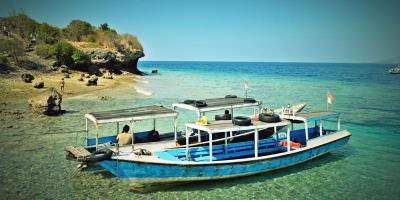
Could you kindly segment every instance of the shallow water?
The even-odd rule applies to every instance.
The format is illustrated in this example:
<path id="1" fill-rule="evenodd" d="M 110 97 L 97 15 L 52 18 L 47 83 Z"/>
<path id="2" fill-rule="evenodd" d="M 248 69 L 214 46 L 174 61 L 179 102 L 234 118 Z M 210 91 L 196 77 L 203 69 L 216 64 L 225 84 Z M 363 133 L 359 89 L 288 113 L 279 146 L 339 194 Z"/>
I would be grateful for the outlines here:
<path id="1" fill-rule="evenodd" d="M 0 139 L 0 195 L 0 199 L 95 199 L 102 198 L 125 199 L 141 198 L 146 199 L 206 199 L 227 198 L 238 199 L 261 198 L 285 199 L 396 199 L 400 194 L 400 159 L 399 155 L 400 123 L 400 76 L 386 74 L 387 66 L 373 64 L 261 63 L 193 62 L 139 62 L 140 68 L 146 72 L 154 68 L 159 69 L 160 74 L 143 77 L 127 92 L 110 92 L 106 95 L 114 97 L 108 101 L 97 101 L 97 93 L 64 100 L 64 106 L 69 112 L 61 117 L 43 117 L 35 118 L 27 114 L 21 121 L 10 115 L 1 115 L 0 122 L 3 127 L 14 124 L 13 128 L 1 130 Z M 244 95 L 243 80 L 249 80 L 249 96 L 262 100 L 266 107 L 279 107 L 288 103 L 307 102 L 306 111 L 326 110 L 326 93 L 329 89 L 336 98 L 330 109 L 342 112 L 342 128 L 346 128 L 353 134 L 348 145 L 325 156 L 297 166 L 260 175 L 228 180 L 185 184 L 176 186 L 137 191 L 130 188 L 121 181 L 106 173 L 90 172 L 82 172 L 76 169 L 76 163 L 65 160 L 64 146 L 82 144 L 83 138 L 84 119 L 83 115 L 87 112 L 154 104 L 170 105 L 174 102 L 189 99 L 220 97 L 229 94 Z M 194 113 L 182 112 L 179 124 L 182 129 L 184 120 L 194 120 Z M 156 124 L 163 130 L 168 131 L 172 130 L 171 120 L 163 120 Z M 149 129 L 152 123 L 135 123 L 135 131 Z M 115 126 L 102 126 L 100 134 L 107 134 L 115 132 Z M 20 110 L 26 109 L 25 103 L 16 101 L 10 104 Z M 133 92 L 138 89 L 142 94 Z"/>

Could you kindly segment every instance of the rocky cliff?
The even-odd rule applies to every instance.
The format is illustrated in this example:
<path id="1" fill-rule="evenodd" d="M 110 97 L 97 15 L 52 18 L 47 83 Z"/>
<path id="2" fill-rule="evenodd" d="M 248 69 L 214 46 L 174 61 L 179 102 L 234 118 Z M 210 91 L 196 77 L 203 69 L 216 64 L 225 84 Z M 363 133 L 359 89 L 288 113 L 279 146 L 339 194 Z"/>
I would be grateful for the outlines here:
<path id="1" fill-rule="evenodd" d="M 46 23 L 39 23 L 24 14 L 18 14 L 10 17 L 0 18 L 0 64 L 1 68 L 0 72 L 20 68 L 21 64 L 26 61 L 33 62 L 40 64 L 46 63 L 48 69 L 57 70 L 62 66 L 67 66 L 70 70 L 90 71 L 90 69 L 101 68 L 117 73 L 125 71 L 137 74 L 142 74 L 137 67 L 138 60 L 144 56 L 143 48 L 139 41 L 135 36 L 128 34 L 118 34 L 116 30 L 110 28 L 106 22 L 97 27 L 87 22 L 79 20 L 72 20 L 68 26 L 64 28 L 60 28 L 52 26 Z"/>

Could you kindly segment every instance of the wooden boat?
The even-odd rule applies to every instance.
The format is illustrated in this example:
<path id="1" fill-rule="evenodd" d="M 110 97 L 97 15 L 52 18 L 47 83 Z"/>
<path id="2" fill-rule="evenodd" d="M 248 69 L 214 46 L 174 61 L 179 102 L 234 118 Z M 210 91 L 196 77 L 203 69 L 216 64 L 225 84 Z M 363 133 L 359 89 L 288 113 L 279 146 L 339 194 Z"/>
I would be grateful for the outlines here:
<path id="1" fill-rule="evenodd" d="M 265 172 L 295 165 L 325 154 L 346 144 L 352 134 L 346 130 L 341 130 L 340 126 L 339 113 L 329 112 L 286 114 L 282 112 L 281 117 L 282 121 L 274 123 L 267 123 L 252 118 L 251 125 L 245 126 L 234 125 L 231 120 L 210 121 L 206 124 L 186 123 L 184 133 L 187 143 L 182 147 L 177 147 L 175 143 L 178 135 L 176 120 L 179 114 L 175 110 L 157 106 L 85 114 L 86 119 L 94 122 L 97 130 L 102 123 L 119 123 L 125 121 L 154 120 L 154 130 L 156 119 L 169 117 L 174 119 L 174 131 L 171 136 L 159 141 L 119 146 L 109 145 L 106 141 L 112 141 L 104 137 L 99 138 L 98 131 L 94 140 L 88 139 L 88 145 L 85 149 L 91 151 L 106 148 L 114 152 L 111 157 L 98 162 L 99 165 L 117 177 L 122 179 L 133 186 L 139 186 L 159 184 L 222 179 L 251 175 Z M 254 132 L 254 139 L 250 141 L 244 141 L 230 144 L 231 133 L 239 131 Z M 209 138 L 207 146 L 190 146 L 189 140 L 190 134 L 207 133 Z M 228 105 L 222 106 L 221 102 L 227 102 L 219 100 L 209 102 L 219 102 L 214 105 L 210 103 L 210 107 L 205 106 L 200 109 L 181 105 L 189 109 L 200 111 L 199 118 L 208 110 L 214 110 Z M 260 139 L 260 130 L 271 129 L 275 130 L 273 136 L 268 138 Z M 336 130 L 323 127 L 323 122 L 337 118 Z M 214 133 L 224 133 L 223 143 L 213 141 Z M 295 123 L 302 123 L 304 128 L 295 130 L 291 127 Z M 261 106 L 259 101 L 245 104 L 248 106 Z M 237 102 L 232 104 L 232 99 L 230 108 L 239 107 Z M 278 131 L 278 127 L 285 127 L 285 131 Z M 307 127 L 314 122 L 314 127 Z M 180 106 L 174 103 L 174 108 Z M 198 131 L 193 133 L 193 129 Z"/>

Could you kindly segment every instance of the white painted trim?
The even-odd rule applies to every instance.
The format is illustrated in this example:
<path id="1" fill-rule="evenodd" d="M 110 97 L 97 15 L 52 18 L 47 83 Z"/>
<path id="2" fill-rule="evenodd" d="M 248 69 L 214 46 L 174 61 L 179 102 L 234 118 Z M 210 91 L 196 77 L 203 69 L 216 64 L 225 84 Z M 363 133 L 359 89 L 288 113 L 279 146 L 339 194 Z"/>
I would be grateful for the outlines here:
<path id="1" fill-rule="evenodd" d="M 114 118 L 102 120 L 97 120 L 92 114 L 88 113 L 89 114 L 85 114 L 85 117 L 92 121 L 92 122 L 100 124 L 107 123 L 119 122 L 128 121 L 139 121 L 151 119 L 155 119 L 172 117 L 176 117 L 178 116 L 177 113 L 173 113 L 161 114 L 150 115 L 135 117 L 134 117 Z"/>
<path id="2" fill-rule="evenodd" d="M 268 155 L 255 158 L 254 157 L 237 159 L 225 160 L 209 162 L 182 161 L 174 161 L 162 160 L 155 156 L 144 156 L 138 157 L 133 154 L 123 155 L 125 156 L 119 156 L 119 160 L 122 160 L 130 162 L 135 162 L 150 163 L 157 164 L 180 165 L 203 165 L 226 164 L 230 164 L 244 162 L 249 162 L 262 160 L 275 158 L 292 154 L 308 150 L 315 147 L 324 145 L 324 144 L 338 140 L 347 137 L 351 136 L 350 132 L 346 130 L 343 130 L 310 140 L 309 145 L 296 149 L 290 150 L 292 151 Z M 115 160 L 115 156 L 111 158 Z"/>

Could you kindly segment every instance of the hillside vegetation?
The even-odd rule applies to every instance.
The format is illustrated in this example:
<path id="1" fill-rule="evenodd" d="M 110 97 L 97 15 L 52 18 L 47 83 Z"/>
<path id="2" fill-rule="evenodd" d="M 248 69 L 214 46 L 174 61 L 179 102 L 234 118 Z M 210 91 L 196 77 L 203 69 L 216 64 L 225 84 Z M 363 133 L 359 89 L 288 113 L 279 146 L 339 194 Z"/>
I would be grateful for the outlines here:
<path id="1" fill-rule="evenodd" d="M 99 59 L 98 52 L 114 55 L 113 59 L 106 60 L 101 67 L 110 67 L 108 68 L 123 67 L 132 68 L 137 71 L 136 64 L 139 58 L 144 56 L 143 51 L 143 47 L 135 36 L 128 34 L 119 34 L 106 23 L 104 23 L 97 27 L 87 22 L 80 20 L 72 20 L 65 28 L 59 28 L 46 23 L 40 23 L 22 13 L 6 17 L 0 18 L 1 31 L 0 38 L 0 65 L 4 68 L 7 66 L 16 66 L 21 65 L 21 60 L 25 59 L 29 59 L 29 55 L 38 56 L 40 59 L 57 61 L 57 65 L 66 65 L 72 69 L 86 70 L 90 65 L 98 65 L 94 60 Z"/>

